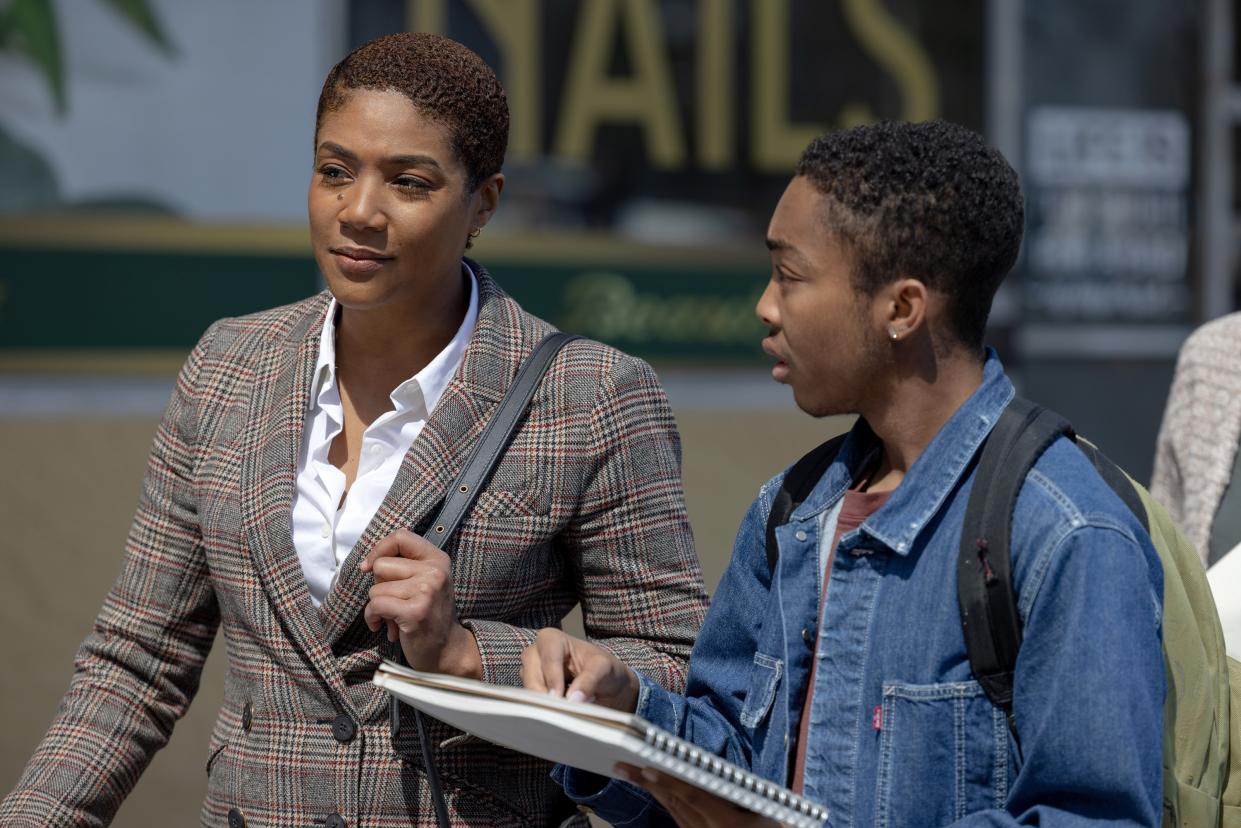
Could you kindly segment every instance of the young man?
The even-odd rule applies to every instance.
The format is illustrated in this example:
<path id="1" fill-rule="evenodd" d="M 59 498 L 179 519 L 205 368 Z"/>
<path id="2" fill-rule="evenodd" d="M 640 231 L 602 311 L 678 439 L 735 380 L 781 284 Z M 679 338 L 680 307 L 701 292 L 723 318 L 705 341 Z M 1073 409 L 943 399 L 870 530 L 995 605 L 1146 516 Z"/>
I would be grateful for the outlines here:
<path id="1" fill-rule="evenodd" d="M 756 310 L 769 329 L 763 348 L 777 360 L 772 377 L 791 386 L 798 406 L 815 417 L 852 412 L 860 418 L 813 490 L 776 534 L 780 553 L 773 573 L 766 557 L 766 523 L 781 476 L 763 487 L 740 527 L 732 558 L 693 652 L 686 695 L 665 691 L 597 646 L 546 630 L 523 657 L 525 684 L 626 710 L 827 806 L 830 826 L 1158 825 L 1160 818 L 1163 664 L 1161 650 L 1162 570 L 1147 534 L 1072 442 L 1060 438 L 1045 451 L 1021 487 L 1013 522 L 1013 579 L 1024 636 L 1015 674 L 1014 733 L 972 675 L 959 619 L 956 567 L 963 520 L 979 448 L 1015 392 L 996 355 L 981 344 L 993 294 L 1018 254 L 1024 212 L 1017 176 L 1000 155 L 969 130 L 941 122 L 865 126 L 828 135 L 809 145 L 769 224 L 772 276 Z M 653 771 L 626 770 L 637 787 L 558 767 L 557 774 L 571 796 L 618 825 L 747 826 L 771 823 Z"/>

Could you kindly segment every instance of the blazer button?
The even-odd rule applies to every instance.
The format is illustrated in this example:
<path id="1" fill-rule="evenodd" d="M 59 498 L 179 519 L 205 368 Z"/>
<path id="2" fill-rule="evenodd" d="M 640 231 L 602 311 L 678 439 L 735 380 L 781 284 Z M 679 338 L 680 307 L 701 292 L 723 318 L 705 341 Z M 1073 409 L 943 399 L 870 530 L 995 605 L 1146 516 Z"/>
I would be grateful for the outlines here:
<path id="1" fill-rule="evenodd" d="M 241 813 L 238 809 L 234 808 L 229 810 L 228 815 L 228 822 L 229 828 L 245 828 L 246 824 L 245 820 Z"/>
<path id="2" fill-rule="evenodd" d="M 327 816 L 326 821 L 326 828 L 347 828 L 347 824 L 344 818 L 340 814 L 334 813 Z"/>
<path id="3" fill-rule="evenodd" d="M 354 723 L 347 714 L 341 713 L 333 720 L 332 727 L 332 734 L 337 741 L 343 744 L 349 743 L 354 737 L 356 733 L 356 727 Z"/>
<path id="4" fill-rule="evenodd" d="M 242 729 L 247 733 L 251 730 L 252 722 L 252 706 L 248 701 L 243 708 L 241 721 Z"/>

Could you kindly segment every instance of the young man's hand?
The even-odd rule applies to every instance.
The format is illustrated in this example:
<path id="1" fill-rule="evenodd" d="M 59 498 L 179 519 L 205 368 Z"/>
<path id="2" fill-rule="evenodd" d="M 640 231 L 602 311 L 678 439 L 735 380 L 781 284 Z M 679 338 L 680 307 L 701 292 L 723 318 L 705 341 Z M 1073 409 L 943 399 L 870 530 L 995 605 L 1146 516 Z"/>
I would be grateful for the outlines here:
<path id="1" fill-rule="evenodd" d="M 639 684 L 636 674 L 608 651 L 594 644 L 571 636 L 558 629 L 548 628 L 539 631 L 535 643 L 523 650 L 521 678 L 526 688 L 559 696 L 564 695 L 572 701 L 589 701 L 624 712 L 633 712 L 636 708 Z"/>
<path id="2" fill-rule="evenodd" d="M 779 823 L 740 808 L 729 802 L 708 792 L 673 777 L 650 768 L 640 770 L 633 766 L 621 763 L 614 768 L 622 778 L 649 791 L 682 828 L 781 828 Z"/>

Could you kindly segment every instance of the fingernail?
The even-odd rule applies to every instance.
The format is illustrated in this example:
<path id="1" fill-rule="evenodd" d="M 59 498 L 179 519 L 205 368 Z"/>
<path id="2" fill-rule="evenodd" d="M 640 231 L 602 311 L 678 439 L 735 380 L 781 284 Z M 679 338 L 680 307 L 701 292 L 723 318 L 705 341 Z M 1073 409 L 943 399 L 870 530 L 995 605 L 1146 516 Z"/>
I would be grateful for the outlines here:
<path id="1" fill-rule="evenodd" d="M 578 690 L 574 690 L 569 696 L 569 701 L 577 703 L 581 702 L 586 701 L 586 696 L 582 691 Z"/>

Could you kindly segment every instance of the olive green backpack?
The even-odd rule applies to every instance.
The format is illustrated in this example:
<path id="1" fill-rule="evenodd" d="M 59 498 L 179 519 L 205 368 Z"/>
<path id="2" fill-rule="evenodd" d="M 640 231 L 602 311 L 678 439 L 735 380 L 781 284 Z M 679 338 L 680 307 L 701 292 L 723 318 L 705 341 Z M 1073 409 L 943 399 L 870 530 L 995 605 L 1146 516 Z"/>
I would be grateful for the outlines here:
<path id="1" fill-rule="evenodd" d="M 963 629 L 973 672 L 993 702 L 1011 715 L 1013 672 L 1020 643 L 1020 629 L 1011 582 L 1009 551 L 1012 512 L 1022 483 L 1042 451 L 1062 435 L 1074 440 L 1101 476 L 1148 530 L 1164 569 L 1163 646 L 1167 692 L 1164 708 L 1163 761 L 1163 828 L 1241 828 L 1241 664 L 1226 656 L 1222 630 L 1204 568 L 1196 550 L 1152 495 L 1087 441 L 1077 436 L 1068 422 L 1055 413 L 1019 397 L 1012 401 L 998 420 L 979 457 L 977 475 L 964 519 L 958 583 Z M 985 562 L 980 566 L 979 548 L 985 548 Z"/>
<path id="2" fill-rule="evenodd" d="M 1212 594 L 1198 553 L 1173 522 L 1164 508 L 1140 485 L 1132 483 L 1146 509 L 1149 530 L 1164 567 L 1164 649 L 1167 684 L 1163 757 L 1164 828 L 1199 828 L 1218 825 L 1227 828 L 1241 828 L 1241 663 L 1225 655 L 1223 636 Z"/>

